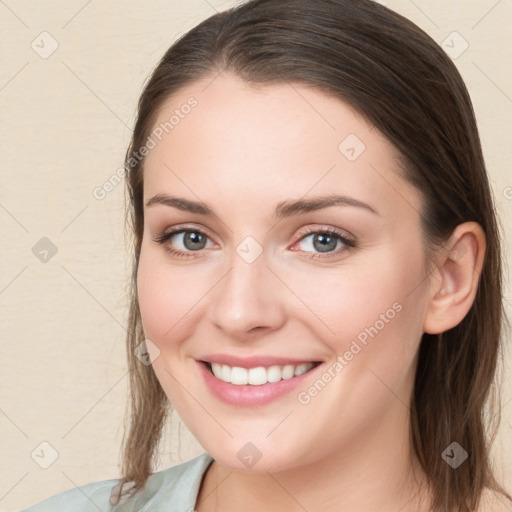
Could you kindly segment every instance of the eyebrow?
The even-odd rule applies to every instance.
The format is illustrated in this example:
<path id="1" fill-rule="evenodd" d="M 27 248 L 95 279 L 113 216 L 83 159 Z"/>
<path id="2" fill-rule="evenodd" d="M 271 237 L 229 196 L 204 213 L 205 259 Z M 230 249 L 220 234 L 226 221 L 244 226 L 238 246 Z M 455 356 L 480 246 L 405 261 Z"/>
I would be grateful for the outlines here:
<path id="1" fill-rule="evenodd" d="M 284 201 L 277 204 L 273 216 L 276 219 L 281 219 L 295 215 L 302 215 L 312 211 L 318 210 L 334 206 L 349 206 L 361 208 L 369 211 L 376 215 L 381 216 L 381 214 L 370 205 L 362 201 L 350 197 L 337 195 L 329 195 L 314 198 Z M 158 204 L 174 207 L 180 210 L 195 214 L 206 216 L 215 216 L 214 212 L 208 205 L 204 203 L 160 193 L 149 199 L 146 203 L 146 207 Z"/>

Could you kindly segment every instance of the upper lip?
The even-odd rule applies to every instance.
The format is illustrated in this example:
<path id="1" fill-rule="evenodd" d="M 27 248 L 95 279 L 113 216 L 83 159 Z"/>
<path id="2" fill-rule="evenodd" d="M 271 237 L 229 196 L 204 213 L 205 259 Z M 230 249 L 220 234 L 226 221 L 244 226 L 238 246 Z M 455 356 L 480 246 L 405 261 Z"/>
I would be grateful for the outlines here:
<path id="1" fill-rule="evenodd" d="M 232 367 L 253 368 L 262 367 L 294 365 L 294 366 L 307 363 L 316 363 L 321 361 L 310 359 L 296 359 L 287 357 L 265 356 L 258 356 L 242 357 L 226 354 L 212 354 L 210 355 L 206 355 L 199 360 L 209 363 L 215 363 Z"/>

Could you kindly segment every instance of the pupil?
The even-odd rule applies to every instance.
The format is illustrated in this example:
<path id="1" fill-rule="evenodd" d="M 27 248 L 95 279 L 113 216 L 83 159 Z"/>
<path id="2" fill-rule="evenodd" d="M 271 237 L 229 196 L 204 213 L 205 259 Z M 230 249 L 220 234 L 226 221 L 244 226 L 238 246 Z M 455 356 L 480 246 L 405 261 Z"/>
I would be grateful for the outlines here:
<path id="1" fill-rule="evenodd" d="M 315 235 L 313 244 L 316 250 L 323 252 L 328 252 L 336 248 L 337 239 L 336 238 L 326 234 L 319 234 Z"/>

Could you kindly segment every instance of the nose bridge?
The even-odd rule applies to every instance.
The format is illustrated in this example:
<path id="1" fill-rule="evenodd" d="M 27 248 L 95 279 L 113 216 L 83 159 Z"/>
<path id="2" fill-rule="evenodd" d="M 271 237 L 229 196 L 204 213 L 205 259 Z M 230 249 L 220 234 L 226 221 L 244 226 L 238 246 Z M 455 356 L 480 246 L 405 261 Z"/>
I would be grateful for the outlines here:
<path id="1" fill-rule="evenodd" d="M 284 319 L 284 307 L 280 302 L 283 296 L 279 291 L 279 282 L 267 266 L 269 261 L 262 247 L 252 238 L 248 237 L 239 244 L 233 252 L 230 262 L 230 269 L 218 285 L 216 293 L 210 311 L 211 321 L 228 334 L 234 337 L 241 338 L 255 328 L 260 328 L 272 329 L 278 327 Z"/>

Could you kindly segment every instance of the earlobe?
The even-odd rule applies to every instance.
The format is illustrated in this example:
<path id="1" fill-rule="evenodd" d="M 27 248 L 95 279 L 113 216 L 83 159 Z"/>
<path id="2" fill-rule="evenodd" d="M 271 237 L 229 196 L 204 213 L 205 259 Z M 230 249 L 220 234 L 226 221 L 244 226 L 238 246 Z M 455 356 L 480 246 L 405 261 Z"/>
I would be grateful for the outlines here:
<path id="1" fill-rule="evenodd" d="M 437 269 L 433 272 L 423 328 L 425 333 L 436 334 L 449 330 L 459 324 L 464 318 L 473 304 L 477 290 L 479 277 L 483 266 L 486 247 L 485 233 L 480 225 L 475 222 L 467 222 L 457 226 L 448 242 L 440 247 L 437 256 Z"/>

